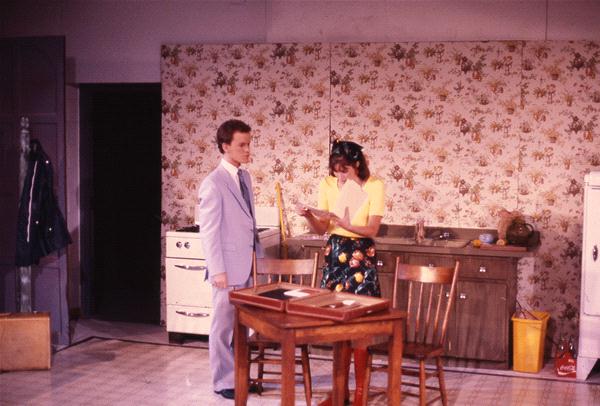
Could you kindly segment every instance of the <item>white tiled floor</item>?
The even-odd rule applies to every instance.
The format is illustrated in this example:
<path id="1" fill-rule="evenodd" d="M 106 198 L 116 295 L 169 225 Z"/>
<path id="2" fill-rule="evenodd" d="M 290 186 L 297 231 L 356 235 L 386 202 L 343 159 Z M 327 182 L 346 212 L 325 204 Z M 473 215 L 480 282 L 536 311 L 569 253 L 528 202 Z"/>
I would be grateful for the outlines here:
<path id="1" fill-rule="evenodd" d="M 188 340 L 182 345 L 168 345 L 168 337 L 163 327 L 86 320 L 76 326 L 74 340 L 77 344 L 59 351 L 53 357 L 51 370 L 0 373 L 0 405 L 213 405 L 234 404 L 214 394 L 210 385 L 207 344 L 205 340 Z M 600 405 L 600 376 L 596 375 L 591 381 L 584 383 L 569 379 L 554 378 L 549 365 L 538 374 L 520 374 L 509 371 L 476 370 L 472 371 L 453 369 L 446 372 L 449 401 L 450 405 Z M 311 360 L 315 402 L 324 398 L 330 386 L 331 363 L 327 356 L 318 356 Z M 261 396 L 250 394 L 248 404 L 252 406 L 273 406 L 279 404 L 277 389 L 271 389 Z M 370 405 L 387 405 L 385 395 L 370 396 Z M 385 375 L 375 375 L 372 381 L 373 385 L 384 385 Z M 303 391 L 300 384 L 297 388 L 297 404 L 303 404 Z M 417 405 L 416 398 L 407 397 L 402 404 Z"/>

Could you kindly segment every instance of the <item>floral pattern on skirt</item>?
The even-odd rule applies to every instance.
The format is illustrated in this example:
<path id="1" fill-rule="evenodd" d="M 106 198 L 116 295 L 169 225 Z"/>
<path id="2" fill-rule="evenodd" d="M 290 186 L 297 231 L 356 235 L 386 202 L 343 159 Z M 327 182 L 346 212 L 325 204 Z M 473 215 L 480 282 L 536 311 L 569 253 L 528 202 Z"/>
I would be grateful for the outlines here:
<path id="1" fill-rule="evenodd" d="M 346 292 L 370 296 L 380 297 L 381 295 L 376 266 L 376 252 L 374 242 L 371 238 L 358 238 L 335 235 L 330 236 L 325 248 L 325 265 L 323 269 L 323 278 L 321 282 L 321 287 L 340 292 Z"/>

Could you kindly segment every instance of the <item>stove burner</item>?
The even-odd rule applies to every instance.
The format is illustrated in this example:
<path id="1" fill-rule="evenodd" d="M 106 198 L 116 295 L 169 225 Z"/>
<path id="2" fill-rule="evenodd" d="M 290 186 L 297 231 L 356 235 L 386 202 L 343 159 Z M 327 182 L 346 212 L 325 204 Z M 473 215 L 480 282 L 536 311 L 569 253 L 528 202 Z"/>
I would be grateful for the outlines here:
<path id="1" fill-rule="evenodd" d="M 199 226 L 197 225 L 189 225 L 191 226 L 186 226 L 176 229 L 177 232 L 199 232 Z M 257 228 L 257 230 L 258 234 L 262 232 L 271 229 L 268 227 L 261 227 Z"/>
<path id="2" fill-rule="evenodd" d="M 192 226 L 187 226 L 176 229 L 177 232 L 194 232 L 198 233 L 199 231 L 199 226 L 197 225 L 190 225 Z"/>

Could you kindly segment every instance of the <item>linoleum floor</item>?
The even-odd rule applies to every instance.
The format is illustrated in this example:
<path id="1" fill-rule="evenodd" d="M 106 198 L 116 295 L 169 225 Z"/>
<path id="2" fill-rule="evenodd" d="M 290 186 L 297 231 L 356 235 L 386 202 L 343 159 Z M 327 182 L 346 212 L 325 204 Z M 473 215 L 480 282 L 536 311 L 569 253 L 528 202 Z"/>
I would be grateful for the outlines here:
<path id="1" fill-rule="evenodd" d="M 126 323 L 107 322 L 98 320 L 80 320 L 75 327 L 74 345 L 61 349 L 53 355 L 52 368 L 48 371 L 30 371 L 8 372 L 0 374 L 0 405 L 197 405 L 225 405 L 234 403 L 214 394 L 210 382 L 210 372 L 206 339 L 188 339 L 181 345 L 170 345 L 164 327 Z M 447 369 L 446 378 L 450 405 L 590 405 L 600 405 L 600 373 L 585 382 L 555 378 L 548 364 L 539 374 L 525 374 L 507 371 Z M 331 385 L 331 360 L 322 352 L 311 359 L 314 393 L 314 404 L 325 397 Z M 262 396 L 251 394 L 248 401 L 249 406 L 280 405 L 278 388 L 268 388 Z M 388 404 L 385 395 L 372 394 L 368 405 L 380 406 Z M 303 388 L 300 384 L 296 388 L 297 405 L 304 404 Z M 385 385 L 386 376 L 375 374 L 371 382 L 375 385 Z M 417 398 L 403 397 L 403 405 L 418 405 Z M 354 378 L 351 373 L 351 388 Z"/>

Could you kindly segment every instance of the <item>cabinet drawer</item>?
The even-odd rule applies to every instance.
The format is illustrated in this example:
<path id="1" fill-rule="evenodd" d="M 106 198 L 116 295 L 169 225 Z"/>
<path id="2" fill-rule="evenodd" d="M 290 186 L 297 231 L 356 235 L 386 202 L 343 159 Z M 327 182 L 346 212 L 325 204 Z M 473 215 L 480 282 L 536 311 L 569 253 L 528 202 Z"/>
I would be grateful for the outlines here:
<path id="1" fill-rule="evenodd" d="M 468 257 L 460 259 L 461 263 L 459 271 L 459 278 L 475 278 L 488 279 L 505 280 L 508 278 L 510 269 L 511 269 L 512 265 L 510 260 L 485 257 Z"/>
<path id="2" fill-rule="evenodd" d="M 407 261 L 406 263 L 414 265 L 426 266 L 430 265 L 438 267 L 447 267 L 454 268 L 456 259 L 450 256 L 435 255 L 425 254 L 407 254 Z M 459 269 L 459 277 L 461 274 L 461 269 Z M 462 263 L 461 266 L 462 269 Z"/>
<path id="3" fill-rule="evenodd" d="M 395 274 L 395 269 L 396 257 L 403 255 L 397 252 L 389 251 L 376 251 L 377 263 L 377 269 L 379 273 L 388 273 Z"/>
<path id="4" fill-rule="evenodd" d="M 166 316 L 167 330 L 169 332 L 209 335 L 213 309 L 209 307 L 195 307 L 189 306 L 167 305 L 167 312 Z"/>
<path id="5" fill-rule="evenodd" d="M 172 258 L 165 259 L 166 269 L 166 304 L 190 306 L 203 306 L 210 307 L 212 304 L 212 289 L 210 283 L 205 280 L 206 270 L 206 263 L 202 260 L 195 260 Z"/>

